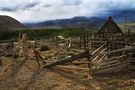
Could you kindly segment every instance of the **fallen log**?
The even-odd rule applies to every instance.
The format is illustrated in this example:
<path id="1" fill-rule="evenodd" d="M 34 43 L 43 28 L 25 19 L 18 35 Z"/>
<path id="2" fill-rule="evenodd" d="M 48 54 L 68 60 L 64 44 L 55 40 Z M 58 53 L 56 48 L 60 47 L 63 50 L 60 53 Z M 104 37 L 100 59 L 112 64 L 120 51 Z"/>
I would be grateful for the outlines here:
<path id="1" fill-rule="evenodd" d="M 89 58 L 90 57 L 89 52 L 89 50 L 86 50 L 86 51 L 80 54 L 72 56 L 72 57 L 65 58 L 63 59 L 48 65 L 45 65 L 44 68 L 50 68 L 54 67 L 58 65 L 63 65 L 70 62 L 80 59 L 85 58 Z"/>

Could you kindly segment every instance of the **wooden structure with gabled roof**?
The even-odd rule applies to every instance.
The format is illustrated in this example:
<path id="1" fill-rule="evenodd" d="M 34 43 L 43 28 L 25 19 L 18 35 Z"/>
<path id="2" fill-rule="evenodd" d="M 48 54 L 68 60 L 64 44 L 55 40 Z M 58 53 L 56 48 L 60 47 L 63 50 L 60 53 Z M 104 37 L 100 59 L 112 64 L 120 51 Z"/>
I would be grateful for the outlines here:
<path id="1" fill-rule="evenodd" d="M 102 45 L 107 45 L 107 47 L 108 51 L 109 51 L 121 48 L 125 46 L 124 44 L 120 43 L 118 43 L 124 41 L 123 37 L 125 37 L 125 34 L 116 23 L 112 18 L 110 15 L 107 20 L 103 26 L 93 35 L 92 44 L 91 43 L 92 47 L 95 47 L 93 48 L 97 47 L 96 48 L 98 47 Z"/>
<path id="2" fill-rule="evenodd" d="M 126 35 L 124 33 L 116 23 L 112 18 L 113 17 L 109 16 L 107 21 L 105 23 L 101 28 L 98 32 L 97 30 L 97 33 L 93 36 L 98 36 L 103 35 L 101 36 L 106 37 L 109 33 L 109 37 L 111 33 L 119 35 L 117 34 L 120 34 L 122 36 Z"/>

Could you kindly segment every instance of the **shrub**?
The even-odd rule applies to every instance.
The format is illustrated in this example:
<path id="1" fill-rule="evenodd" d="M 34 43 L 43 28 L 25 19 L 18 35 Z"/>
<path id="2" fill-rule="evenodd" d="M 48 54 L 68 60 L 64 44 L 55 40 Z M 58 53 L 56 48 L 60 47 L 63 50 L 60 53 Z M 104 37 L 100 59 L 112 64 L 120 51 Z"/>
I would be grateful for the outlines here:
<path id="1" fill-rule="evenodd" d="M 40 50 L 41 51 L 46 51 L 50 50 L 50 47 L 47 45 L 45 45 L 41 47 Z"/>

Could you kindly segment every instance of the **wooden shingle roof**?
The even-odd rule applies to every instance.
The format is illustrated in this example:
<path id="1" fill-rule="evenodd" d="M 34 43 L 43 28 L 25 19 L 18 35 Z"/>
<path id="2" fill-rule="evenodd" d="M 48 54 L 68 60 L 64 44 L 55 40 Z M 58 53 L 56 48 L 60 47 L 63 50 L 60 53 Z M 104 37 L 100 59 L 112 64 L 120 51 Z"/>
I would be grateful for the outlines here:
<path id="1" fill-rule="evenodd" d="M 110 15 L 107 20 L 103 26 L 99 29 L 95 35 L 103 33 L 120 33 L 124 35 L 126 35 L 124 33 L 116 23 Z"/>

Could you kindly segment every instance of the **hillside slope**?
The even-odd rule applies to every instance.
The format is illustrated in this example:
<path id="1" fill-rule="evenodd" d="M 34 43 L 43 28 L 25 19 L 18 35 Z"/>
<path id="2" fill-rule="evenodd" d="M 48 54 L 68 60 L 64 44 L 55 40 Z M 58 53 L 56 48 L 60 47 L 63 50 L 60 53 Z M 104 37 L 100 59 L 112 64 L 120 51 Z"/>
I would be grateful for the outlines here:
<path id="1" fill-rule="evenodd" d="M 0 28 L 3 29 L 8 28 L 15 29 L 19 29 L 24 28 L 24 25 L 20 23 L 20 22 L 13 18 L 9 16 L 6 16 L 0 15 Z"/>

